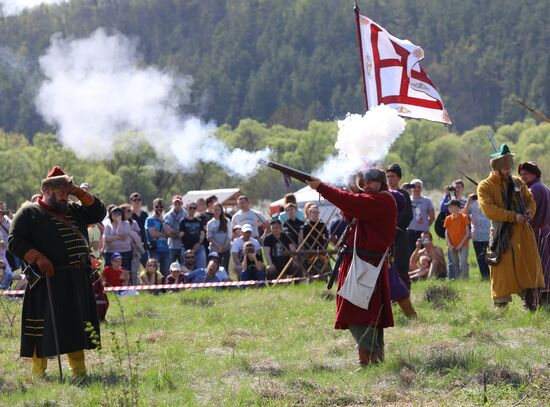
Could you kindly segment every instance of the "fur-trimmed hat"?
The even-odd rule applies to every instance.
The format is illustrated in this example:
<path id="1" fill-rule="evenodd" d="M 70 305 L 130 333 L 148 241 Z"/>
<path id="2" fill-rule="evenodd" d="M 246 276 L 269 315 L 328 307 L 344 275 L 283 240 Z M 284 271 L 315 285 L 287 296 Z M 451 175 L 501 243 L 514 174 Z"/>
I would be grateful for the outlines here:
<path id="1" fill-rule="evenodd" d="M 72 177 L 67 176 L 65 172 L 60 167 L 56 165 L 49 171 L 46 177 L 41 184 L 41 189 L 43 190 L 47 188 L 52 189 L 62 189 L 66 187 L 71 184 L 73 180 Z"/>
<path id="2" fill-rule="evenodd" d="M 516 154 L 511 153 L 510 149 L 506 144 L 502 144 L 499 150 L 491 155 L 490 165 L 493 170 L 496 170 L 512 168 L 513 164 L 513 156 Z"/>
<path id="3" fill-rule="evenodd" d="M 530 162 L 524 162 L 519 164 L 518 168 L 518 172 L 519 174 L 521 170 L 524 170 L 534 175 L 538 178 L 542 177 L 541 176 L 541 171 L 537 163 L 533 161 L 528 161 Z"/>

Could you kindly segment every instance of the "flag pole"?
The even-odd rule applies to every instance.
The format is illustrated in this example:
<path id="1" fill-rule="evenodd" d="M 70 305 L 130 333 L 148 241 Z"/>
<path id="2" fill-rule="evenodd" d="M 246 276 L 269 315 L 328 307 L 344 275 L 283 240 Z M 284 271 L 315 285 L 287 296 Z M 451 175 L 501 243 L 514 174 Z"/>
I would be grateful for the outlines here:
<path id="1" fill-rule="evenodd" d="M 365 106 L 367 112 L 369 110 L 369 106 L 366 86 L 365 69 L 364 65 L 363 50 L 361 35 L 360 24 L 360 14 L 359 16 L 360 9 L 356 0 L 354 3 L 354 10 L 356 17 L 356 25 L 358 37 L 359 50 L 360 52 L 361 70 L 363 81 L 363 88 L 365 100 Z"/>

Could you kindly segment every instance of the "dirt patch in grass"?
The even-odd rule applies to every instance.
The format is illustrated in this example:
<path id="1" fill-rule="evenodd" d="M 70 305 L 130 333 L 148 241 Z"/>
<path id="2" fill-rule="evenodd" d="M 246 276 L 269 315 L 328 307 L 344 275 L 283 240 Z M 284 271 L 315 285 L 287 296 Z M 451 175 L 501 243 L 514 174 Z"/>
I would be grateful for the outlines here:
<path id="1" fill-rule="evenodd" d="M 9 394 L 17 392 L 26 392 L 27 388 L 26 387 L 23 383 L 16 383 L 5 379 L 1 377 L 0 378 L 0 394 Z"/>
<path id="2" fill-rule="evenodd" d="M 271 360 L 245 360 L 244 367 L 245 371 L 249 373 L 254 375 L 259 374 L 268 374 L 274 376 L 278 376 L 283 373 L 283 369 L 279 363 L 275 361 Z"/>
<path id="3" fill-rule="evenodd" d="M 484 383 L 498 386 L 503 385 L 510 385 L 514 387 L 518 387 L 524 383 L 524 379 L 521 374 L 506 367 L 502 366 L 495 367 L 490 367 L 483 369 L 475 375 L 475 379 L 479 384 L 483 385 Z"/>
<path id="4" fill-rule="evenodd" d="M 297 390 L 306 390 L 308 391 L 318 389 L 321 387 L 316 383 L 310 380 L 302 378 L 298 378 L 290 382 L 291 387 Z"/>
<path id="5" fill-rule="evenodd" d="M 424 295 L 424 300 L 431 304 L 434 308 L 439 309 L 444 308 L 458 300 L 459 296 L 455 289 L 446 285 L 438 285 L 426 288 Z"/>
<path id="6" fill-rule="evenodd" d="M 260 396 L 263 400 L 280 400 L 287 399 L 292 396 L 291 392 L 289 388 L 283 384 L 276 381 L 270 380 L 261 380 L 253 386 L 255 390 Z"/>
<path id="7" fill-rule="evenodd" d="M 180 298 L 180 304 L 183 305 L 187 305 L 196 306 L 200 307 L 205 308 L 211 307 L 215 305 L 215 300 L 211 297 L 204 296 L 202 297 L 187 297 L 183 296 L 181 297 Z"/>
<path id="8" fill-rule="evenodd" d="M 444 374 L 450 371 L 458 369 L 463 370 L 469 370 L 477 366 L 481 365 L 481 356 L 473 350 L 463 349 L 458 348 L 455 344 L 444 342 L 433 345 L 422 353 L 403 355 L 398 355 L 395 367 L 400 376 L 400 380 L 406 383 L 413 379 L 413 374 L 422 371 L 426 373 Z"/>
<path id="9" fill-rule="evenodd" d="M 155 330 L 147 334 L 143 339 L 145 343 L 152 344 L 157 343 L 164 339 L 166 335 L 167 334 L 163 331 L 159 330 Z"/>
<path id="10" fill-rule="evenodd" d="M 322 361 L 323 362 L 317 361 L 312 362 L 311 369 L 315 372 L 331 372 L 336 371 L 343 368 L 348 365 L 348 360 L 337 359 L 336 360 Z"/>
<path id="11" fill-rule="evenodd" d="M 147 306 L 149 307 L 143 307 L 145 308 L 139 310 L 134 313 L 134 316 L 138 318 L 156 318 L 161 316 L 160 311 L 151 307 Z"/>
<path id="12" fill-rule="evenodd" d="M 320 297 L 324 300 L 328 301 L 332 301 L 331 302 L 335 300 L 335 295 L 333 291 L 327 290 L 325 290 L 320 293 Z"/>

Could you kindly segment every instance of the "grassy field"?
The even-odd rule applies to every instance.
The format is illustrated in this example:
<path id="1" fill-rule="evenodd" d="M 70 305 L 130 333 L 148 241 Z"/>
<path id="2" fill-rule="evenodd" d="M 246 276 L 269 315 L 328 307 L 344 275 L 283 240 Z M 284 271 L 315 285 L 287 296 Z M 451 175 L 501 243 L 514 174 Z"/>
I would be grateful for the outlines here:
<path id="1" fill-rule="evenodd" d="M 300 405 L 324 406 L 345 405 L 468 405 L 537 406 L 550 405 L 550 310 L 544 309 L 532 314 L 523 309 L 517 297 L 507 310 L 494 309 L 490 300 L 489 285 L 476 275 L 466 282 L 422 282 L 414 285 L 412 297 L 420 318 L 413 321 L 406 320 L 399 309 L 394 308 L 396 327 L 386 330 L 386 363 L 359 370 L 353 339 L 348 332 L 333 330 L 334 292 L 326 293 L 323 283 L 305 284 L 272 288 L 223 291 L 195 290 L 157 296 L 146 294 L 122 298 L 120 307 L 113 295 L 106 323 L 102 325 L 103 351 L 87 351 L 90 381 L 78 385 L 56 382 L 56 360 L 50 360 L 47 380 L 30 377 L 30 360 L 18 360 L 20 303 L 2 302 L 8 308 L 0 311 L 0 405 L 56 406 L 137 404 L 142 405 Z M 12 333 L 7 315 L 15 315 L 15 325 Z M 64 357 L 65 374 L 71 376 Z"/>

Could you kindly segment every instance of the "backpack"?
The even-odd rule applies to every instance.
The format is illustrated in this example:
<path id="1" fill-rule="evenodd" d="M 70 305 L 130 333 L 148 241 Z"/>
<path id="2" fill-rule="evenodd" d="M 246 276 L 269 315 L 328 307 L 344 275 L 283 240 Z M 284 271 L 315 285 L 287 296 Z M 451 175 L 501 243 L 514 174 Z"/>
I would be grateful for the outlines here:
<path id="1" fill-rule="evenodd" d="M 441 238 L 445 238 L 445 229 L 444 225 L 445 219 L 449 214 L 449 212 L 447 211 L 441 211 L 438 215 L 434 223 L 434 229 L 436 234 Z"/>

